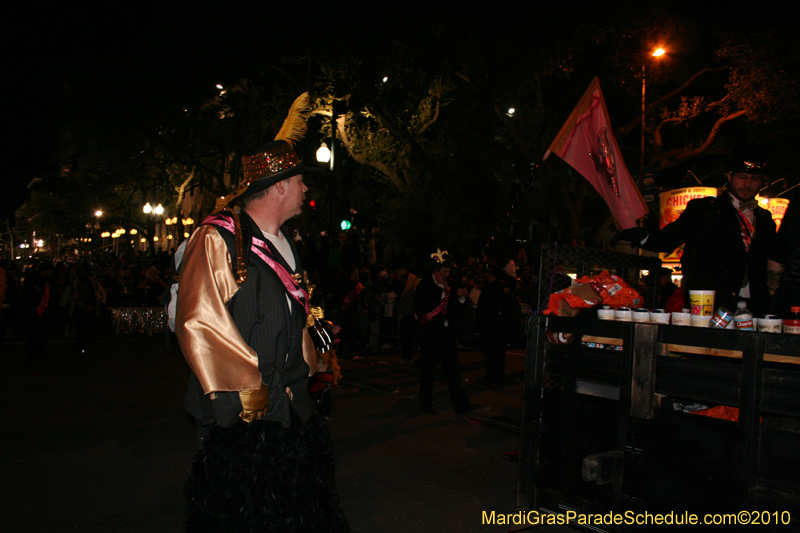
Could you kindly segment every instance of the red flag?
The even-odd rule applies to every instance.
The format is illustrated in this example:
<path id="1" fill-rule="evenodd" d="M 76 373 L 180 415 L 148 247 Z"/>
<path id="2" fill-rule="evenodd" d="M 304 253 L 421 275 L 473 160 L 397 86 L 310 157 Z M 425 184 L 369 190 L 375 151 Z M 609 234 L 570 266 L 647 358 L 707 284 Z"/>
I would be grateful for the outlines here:
<path id="1" fill-rule="evenodd" d="M 625 164 L 613 134 L 598 78 L 595 77 L 544 156 L 545 160 L 552 152 L 574 168 L 590 182 L 607 203 L 618 225 L 625 229 L 637 226 L 636 221 L 648 213 L 648 209 Z"/>

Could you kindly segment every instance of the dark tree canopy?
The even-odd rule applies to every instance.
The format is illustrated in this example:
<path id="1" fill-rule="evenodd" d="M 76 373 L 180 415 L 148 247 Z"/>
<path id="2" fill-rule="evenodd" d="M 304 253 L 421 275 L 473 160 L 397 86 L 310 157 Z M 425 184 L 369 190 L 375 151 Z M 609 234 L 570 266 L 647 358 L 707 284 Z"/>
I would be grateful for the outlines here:
<path id="1" fill-rule="evenodd" d="M 137 207 L 147 197 L 179 210 L 187 192 L 207 190 L 206 210 L 241 179 L 240 157 L 274 136 L 293 98 L 308 89 L 315 105 L 309 133 L 299 149 L 307 159 L 336 130 L 336 163 L 333 174 L 312 182 L 311 197 L 319 200 L 325 215 L 316 229 L 329 229 L 329 222 L 355 208 L 364 226 L 381 226 L 392 245 L 389 255 L 401 262 L 441 245 L 463 257 L 477 254 L 494 235 L 496 252 L 512 249 L 520 239 L 533 249 L 542 240 L 596 240 L 610 219 L 603 202 L 585 181 L 554 157 L 540 165 L 542 155 L 594 76 L 599 75 L 617 138 L 629 168 L 636 173 L 640 156 L 642 65 L 647 77 L 646 166 L 655 172 L 657 186 L 668 189 L 695 183 L 694 175 L 710 185 L 720 185 L 724 162 L 739 144 L 761 144 L 771 152 L 773 195 L 798 182 L 792 170 L 797 160 L 798 60 L 795 23 L 766 8 L 747 20 L 682 0 L 653 7 L 626 0 L 609 9 L 606 3 L 580 2 L 570 7 L 543 5 L 529 18 L 487 10 L 440 11 L 436 8 L 390 17 L 335 12 L 319 19 L 298 20 L 298 13 L 286 13 L 286 23 L 278 25 L 274 8 L 222 5 L 212 14 L 198 8 L 188 14 L 166 10 L 156 19 L 137 12 L 116 33 L 85 27 L 56 54 L 59 61 L 46 89 L 53 112 L 48 127 L 59 148 L 19 219 L 59 231 L 77 237 L 92 205 L 104 205 L 110 221 L 149 230 Z M 647 55 L 654 45 L 665 45 L 668 54 L 658 62 Z"/>

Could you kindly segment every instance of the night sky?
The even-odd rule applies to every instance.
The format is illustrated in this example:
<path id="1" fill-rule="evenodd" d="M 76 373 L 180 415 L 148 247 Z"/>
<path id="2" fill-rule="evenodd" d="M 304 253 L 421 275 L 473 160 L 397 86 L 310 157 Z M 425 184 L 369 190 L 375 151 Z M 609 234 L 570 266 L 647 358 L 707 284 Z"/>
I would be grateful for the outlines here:
<path id="1" fill-rule="evenodd" d="M 432 21 L 452 29 L 463 26 L 464 31 L 482 31 L 502 37 L 503 32 L 530 31 L 530 25 L 543 23 L 544 10 L 558 7 L 528 6 L 524 14 L 480 4 L 480 9 L 471 10 L 471 3 L 459 4 L 458 9 L 433 7 L 387 6 L 394 12 L 381 14 L 371 11 L 357 11 L 339 3 L 331 13 L 329 3 L 317 11 L 311 8 L 301 11 L 292 5 L 273 2 L 223 2 L 162 2 L 151 7 L 146 3 L 96 4 L 89 9 L 75 2 L 48 7 L 35 3 L 11 8 L 6 18 L 9 68 L 8 101 L 12 137 L 6 173 L 12 196 L 39 174 L 56 172 L 57 124 L 69 119 L 64 110 L 70 109 L 112 120 L 149 109 L 179 108 L 214 95 L 216 83 L 230 84 L 246 76 L 249 68 L 265 55 L 296 54 L 334 42 L 367 50 L 372 39 L 394 32 L 410 36 Z M 680 10 L 695 9 L 697 22 L 713 17 L 740 18 L 732 3 L 719 4 L 724 9 L 714 10 L 715 4 L 704 3 L 705 12 L 689 2 L 671 2 Z M 747 15 L 758 25 L 781 13 L 760 2 L 758 11 Z M 614 3 L 585 2 L 594 9 L 614 9 Z M 580 12 L 578 1 L 571 9 L 576 14 Z"/>
<path id="2" fill-rule="evenodd" d="M 268 20 L 264 6 L 256 12 L 237 2 L 196 3 L 165 2 L 151 9 L 145 4 L 101 4 L 90 9 L 71 3 L 45 8 L 37 5 L 17 6 L 7 19 L 10 31 L 8 38 L 15 52 L 9 54 L 11 129 L 14 133 L 8 175 L 12 189 L 25 185 L 42 172 L 52 173 L 57 170 L 54 154 L 57 146 L 56 123 L 64 121 L 67 108 L 111 120 L 148 109 L 179 108 L 215 94 L 214 84 L 236 82 L 259 54 L 290 50 L 303 31 L 301 23 L 269 31 L 276 24 Z"/>

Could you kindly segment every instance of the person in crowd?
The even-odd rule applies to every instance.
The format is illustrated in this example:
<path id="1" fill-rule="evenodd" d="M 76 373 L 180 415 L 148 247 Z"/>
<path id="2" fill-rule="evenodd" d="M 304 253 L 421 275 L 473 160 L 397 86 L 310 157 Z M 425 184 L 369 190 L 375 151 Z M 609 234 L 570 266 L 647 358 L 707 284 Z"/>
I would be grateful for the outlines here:
<path id="1" fill-rule="evenodd" d="M 412 363 L 413 350 L 416 333 L 416 321 L 413 314 L 414 300 L 417 286 L 419 283 L 419 278 L 411 273 L 407 273 L 405 288 L 402 293 L 398 310 L 399 324 L 399 332 L 401 352 L 401 362 L 408 363 Z"/>
<path id="2" fill-rule="evenodd" d="M 784 317 L 789 314 L 791 306 L 800 305 L 800 209 L 799 200 L 793 200 L 788 207 L 781 224 L 777 237 L 775 246 L 768 262 L 768 271 L 770 290 L 775 293 L 770 309 L 771 313 Z"/>
<path id="3" fill-rule="evenodd" d="M 746 158 L 730 165 L 727 174 L 727 191 L 716 197 L 708 197 L 691 200 L 679 218 L 659 231 L 649 232 L 644 228 L 637 227 L 621 231 L 611 241 L 612 248 L 618 241 L 626 241 L 651 251 L 669 252 L 685 243 L 681 261 L 683 270 L 684 307 L 688 307 L 690 290 L 715 290 L 715 307 L 723 306 L 732 311 L 736 309 L 737 301 L 745 301 L 749 310 L 758 315 L 766 314 L 771 300 L 767 285 L 767 260 L 775 239 L 775 227 L 770 212 L 758 206 L 755 197 L 766 181 L 764 174 L 766 165 L 752 158 Z"/>
<path id="4" fill-rule="evenodd" d="M 48 259 L 32 266 L 26 271 L 20 295 L 20 325 L 27 330 L 27 336 L 29 343 L 29 355 L 33 360 L 43 356 L 45 347 L 57 324 L 59 304 L 59 289 L 53 280 L 55 269 L 54 264 Z"/>
<path id="5" fill-rule="evenodd" d="M 505 356 L 510 319 L 514 301 L 512 290 L 505 281 L 502 269 L 493 264 L 488 264 L 484 274 L 484 287 L 480 294 L 477 311 L 477 322 L 486 369 L 483 377 L 479 378 L 479 382 L 496 385 L 502 384 L 505 378 Z"/>
<path id="6" fill-rule="evenodd" d="M 449 321 L 457 306 L 463 306 L 466 298 L 466 290 L 462 288 L 452 288 L 448 282 L 452 266 L 452 262 L 446 252 L 438 251 L 432 255 L 433 263 L 430 273 L 422 276 L 415 295 L 413 309 L 419 325 L 421 349 L 420 411 L 434 415 L 439 411 L 433 407 L 433 388 L 437 366 L 441 364 L 447 383 L 454 410 L 458 414 L 463 414 L 469 411 L 471 407 L 469 399 L 462 387 L 457 345 L 457 330 Z"/>

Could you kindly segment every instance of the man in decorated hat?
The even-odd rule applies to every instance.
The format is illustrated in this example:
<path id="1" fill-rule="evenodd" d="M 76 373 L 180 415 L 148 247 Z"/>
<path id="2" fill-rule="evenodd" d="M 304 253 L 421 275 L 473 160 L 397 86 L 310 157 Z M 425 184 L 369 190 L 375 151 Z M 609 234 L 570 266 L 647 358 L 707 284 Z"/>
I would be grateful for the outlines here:
<path id="1" fill-rule="evenodd" d="M 728 165 L 727 180 L 728 190 L 717 196 L 691 200 L 679 218 L 659 231 L 649 233 L 645 228 L 633 228 L 620 231 L 611 242 L 612 247 L 621 240 L 651 251 L 670 252 L 685 243 L 681 260 L 683 272 L 683 287 L 685 304 L 689 303 L 688 290 L 715 290 L 715 307 L 723 306 L 732 311 L 736 310 L 737 301 L 746 301 L 748 309 L 757 315 L 767 313 L 770 297 L 767 287 L 767 260 L 774 243 L 776 228 L 769 211 L 758 206 L 756 196 L 765 183 L 765 165 L 759 157 L 740 157 Z"/>
<path id="2" fill-rule="evenodd" d="M 320 170 L 304 166 L 293 146 L 303 136 L 308 109 L 307 92 L 296 100 L 276 140 L 243 158 L 244 182 L 232 193 L 218 200 L 216 209 L 189 239 L 181 266 L 176 315 L 176 333 L 192 373 L 185 403 L 187 411 L 196 418 L 199 450 L 185 488 L 188 506 L 187 531 L 348 531 L 333 482 L 333 454 L 329 431 L 316 413 L 307 391 L 308 377 L 316 367 L 316 354 L 309 333 L 309 301 L 305 275 L 285 222 L 300 214 L 307 189 L 302 175 Z M 227 205 L 238 198 L 245 208 L 239 213 Z"/>
<path id="3" fill-rule="evenodd" d="M 436 370 L 440 363 L 445 376 L 455 412 L 461 414 L 468 412 L 471 406 L 468 397 L 462 388 L 457 345 L 457 334 L 455 326 L 452 322 L 454 307 L 465 304 L 466 290 L 462 288 L 454 288 L 449 285 L 449 278 L 452 264 L 446 251 L 438 251 L 430 256 L 433 261 L 431 273 L 421 276 L 414 300 L 413 310 L 419 325 L 421 349 L 421 367 L 420 408 L 422 412 L 435 414 L 439 411 L 433 407 L 433 388 Z"/>

